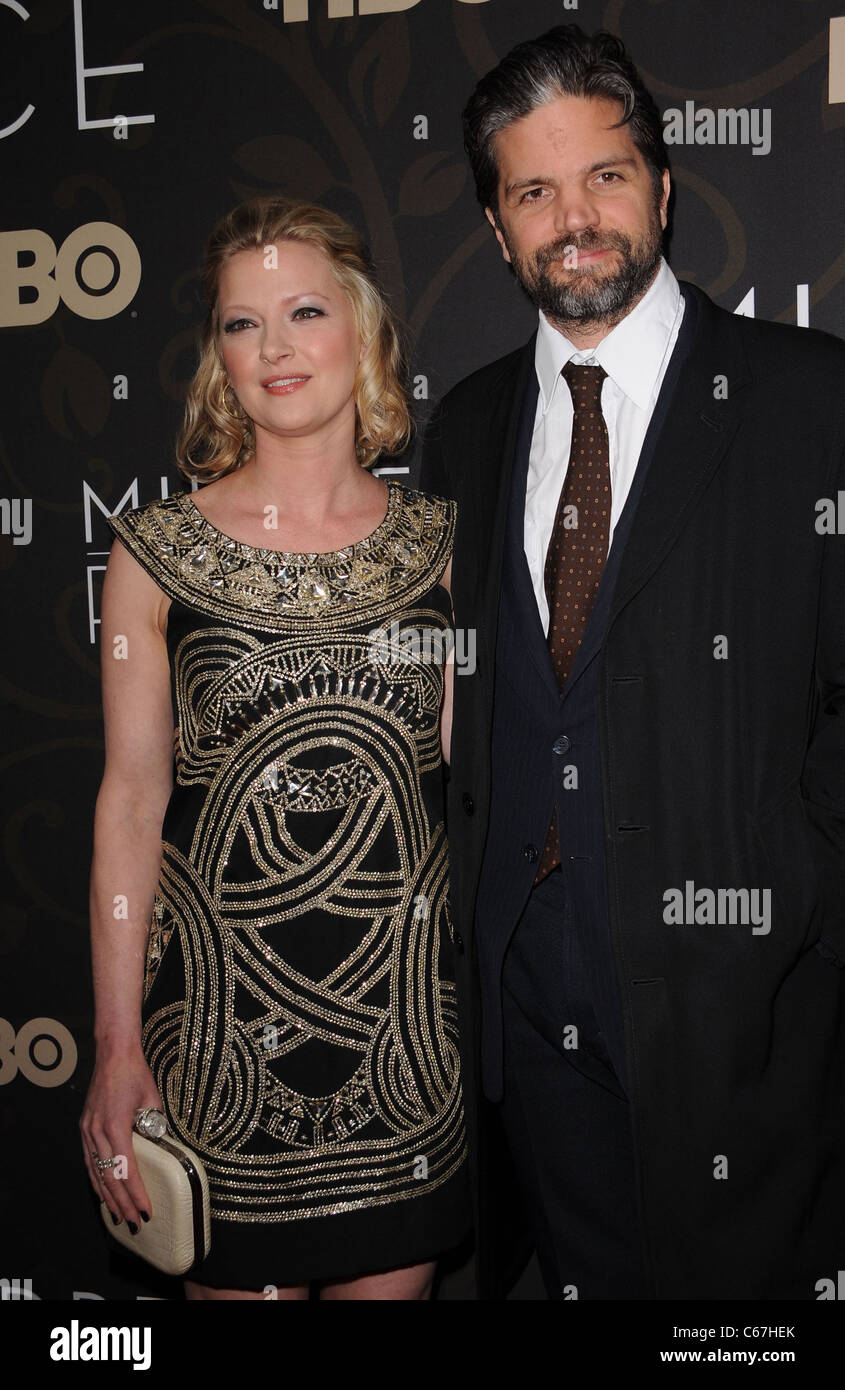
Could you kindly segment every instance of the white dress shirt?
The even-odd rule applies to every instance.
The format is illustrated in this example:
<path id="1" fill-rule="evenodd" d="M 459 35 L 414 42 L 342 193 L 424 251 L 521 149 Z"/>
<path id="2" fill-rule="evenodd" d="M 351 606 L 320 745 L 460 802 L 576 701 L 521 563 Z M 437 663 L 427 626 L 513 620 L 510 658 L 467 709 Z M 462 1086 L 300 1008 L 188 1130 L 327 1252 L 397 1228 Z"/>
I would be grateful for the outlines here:
<path id="1" fill-rule="evenodd" d="M 524 522 L 524 547 L 544 632 L 548 633 L 548 606 L 544 586 L 544 565 L 560 495 L 567 469 L 572 436 L 573 408 L 571 394 L 561 372 L 567 362 L 602 366 L 607 374 L 602 386 L 602 409 L 608 432 L 612 500 L 609 545 L 628 495 L 643 442 L 677 337 L 684 309 L 680 286 L 664 258 L 652 284 L 633 310 L 593 349 L 579 350 L 540 313 L 535 355 L 539 392 L 529 459 Z"/>

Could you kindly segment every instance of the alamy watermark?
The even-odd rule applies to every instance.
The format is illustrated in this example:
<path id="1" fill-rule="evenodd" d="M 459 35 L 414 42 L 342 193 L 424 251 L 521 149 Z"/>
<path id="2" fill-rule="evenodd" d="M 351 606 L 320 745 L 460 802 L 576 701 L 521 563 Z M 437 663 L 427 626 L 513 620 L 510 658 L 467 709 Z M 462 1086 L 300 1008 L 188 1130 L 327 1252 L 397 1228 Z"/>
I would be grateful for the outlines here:
<path id="1" fill-rule="evenodd" d="M 476 669 L 476 630 L 472 628 L 416 628 L 402 625 L 395 619 L 389 627 L 373 628 L 368 635 L 370 645 L 369 658 L 372 662 L 392 664 L 402 663 L 425 664 L 431 663 L 442 665 L 446 660 L 453 659 L 458 674 L 473 674 Z"/>
<path id="2" fill-rule="evenodd" d="M 0 498 L 0 530 L 2 534 L 11 536 L 13 545 L 28 545 L 32 538 L 32 498 Z"/>
<path id="3" fill-rule="evenodd" d="M 753 935 L 768 935 L 771 929 L 771 888 L 696 888 L 694 880 L 686 880 L 683 888 L 668 888 L 663 895 L 663 921 L 669 925 L 736 925 L 751 926 Z"/>
<path id="4" fill-rule="evenodd" d="M 771 152 L 771 108 L 721 108 L 697 107 L 693 100 L 686 100 L 683 111 L 679 108 L 667 108 L 663 114 L 664 128 L 663 137 L 666 144 L 707 145 L 751 145 L 753 156 L 766 155 Z"/>

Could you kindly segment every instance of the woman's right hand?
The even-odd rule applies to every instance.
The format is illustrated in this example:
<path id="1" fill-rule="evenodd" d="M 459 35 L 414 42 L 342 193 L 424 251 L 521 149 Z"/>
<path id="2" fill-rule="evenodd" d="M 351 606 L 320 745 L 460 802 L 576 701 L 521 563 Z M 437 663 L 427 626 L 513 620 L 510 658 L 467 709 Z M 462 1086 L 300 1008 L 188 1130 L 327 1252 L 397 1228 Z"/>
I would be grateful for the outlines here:
<path id="1" fill-rule="evenodd" d="M 86 1165 L 93 1188 L 99 1200 L 105 1201 L 116 1225 L 122 1218 L 137 1229 L 142 1221 L 152 1215 L 151 1203 L 135 1161 L 132 1139 L 135 1113 L 139 1108 L 163 1109 L 162 1100 L 140 1045 L 135 1049 L 98 1054 L 83 1112 L 79 1122 Z M 97 1169 L 96 1158 L 116 1157 L 121 1160 L 119 1168 Z"/>

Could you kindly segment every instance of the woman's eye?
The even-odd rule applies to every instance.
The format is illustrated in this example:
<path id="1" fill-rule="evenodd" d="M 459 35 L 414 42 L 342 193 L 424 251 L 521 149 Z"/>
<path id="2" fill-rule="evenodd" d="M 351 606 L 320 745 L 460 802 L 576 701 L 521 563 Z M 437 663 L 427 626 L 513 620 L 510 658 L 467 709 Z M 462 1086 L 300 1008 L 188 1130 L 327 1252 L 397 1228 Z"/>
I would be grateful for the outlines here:
<path id="1" fill-rule="evenodd" d="M 228 321 L 224 326 L 224 332 L 228 334 L 232 333 L 239 332 L 243 326 L 251 326 L 251 321 L 245 318 Z"/>
<path id="2" fill-rule="evenodd" d="M 318 316 L 322 316 L 322 311 L 313 307 L 307 306 L 303 306 L 295 310 L 292 316 L 294 319 L 300 316 L 310 318 Z"/>

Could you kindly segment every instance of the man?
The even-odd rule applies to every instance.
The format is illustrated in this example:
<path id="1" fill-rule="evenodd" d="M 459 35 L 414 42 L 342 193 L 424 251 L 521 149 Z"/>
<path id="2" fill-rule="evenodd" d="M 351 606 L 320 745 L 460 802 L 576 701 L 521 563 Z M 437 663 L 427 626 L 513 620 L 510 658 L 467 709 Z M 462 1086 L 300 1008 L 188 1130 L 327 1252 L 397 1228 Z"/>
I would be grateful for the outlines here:
<path id="1" fill-rule="evenodd" d="M 476 673 L 456 677 L 448 816 L 466 1084 L 470 1093 L 482 1295 L 502 1296 L 508 1283 L 501 1218 L 509 1190 L 493 1173 L 495 1124 L 503 1125 L 550 1299 L 815 1299 L 845 1261 L 845 539 L 817 525 L 845 484 L 845 346 L 825 334 L 734 317 L 673 276 L 660 252 L 670 185 L 659 114 L 618 39 L 565 25 L 517 48 L 478 84 L 463 117 L 480 202 L 518 282 L 540 310 L 537 334 L 525 347 L 474 374 L 448 394 L 432 420 L 420 485 L 458 500 L 452 591 L 456 626 L 477 629 Z"/>

